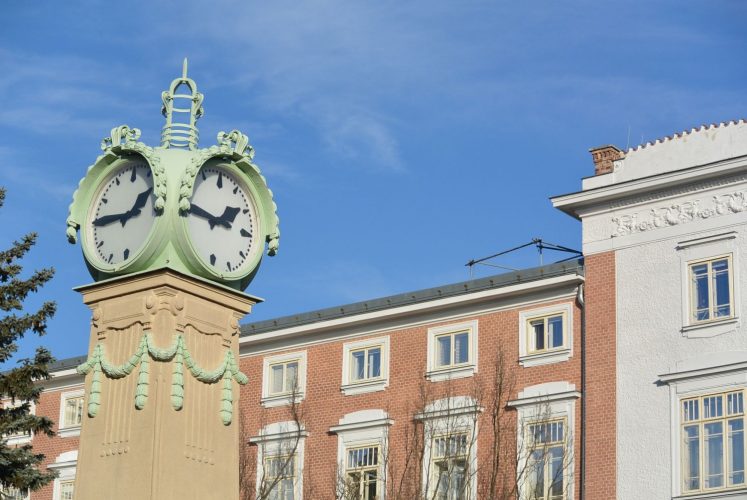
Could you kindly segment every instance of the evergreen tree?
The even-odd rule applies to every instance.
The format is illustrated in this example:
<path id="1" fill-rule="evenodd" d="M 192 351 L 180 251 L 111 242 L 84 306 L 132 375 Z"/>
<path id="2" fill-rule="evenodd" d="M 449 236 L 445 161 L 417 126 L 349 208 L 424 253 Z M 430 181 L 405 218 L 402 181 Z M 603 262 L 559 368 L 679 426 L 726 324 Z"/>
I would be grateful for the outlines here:
<path id="1" fill-rule="evenodd" d="M 19 262 L 35 243 L 37 235 L 30 232 L 6 250 L 0 250 L 0 368 L 0 393 L 3 403 L 0 407 L 0 485 L 5 489 L 13 487 L 21 491 L 38 489 L 56 477 L 53 472 L 40 470 L 39 465 L 45 456 L 34 452 L 30 444 L 16 446 L 7 444 L 8 436 L 20 434 L 41 433 L 51 436 L 53 423 L 50 419 L 33 415 L 30 411 L 31 402 L 38 403 L 41 391 L 36 381 L 49 378 L 48 365 L 53 359 L 49 351 L 42 347 L 38 348 L 33 358 L 20 360 L 12 370 L 6 364 L 18 349 L 18 342 L 29 330 L 41 336 L 45 333 L 46 323 L 52 316 L 57 308 L 54 302 L 46 302 L 35 312 L 23 312 L 23 302 L 30 293 L 35 292 L 53 277 L 54 269 L 48 268 L 36 271 L 27 279 L 20 277 L 22 266 Z M 6 191 L 0 187 L 0 206 L 2 206 Z"/>

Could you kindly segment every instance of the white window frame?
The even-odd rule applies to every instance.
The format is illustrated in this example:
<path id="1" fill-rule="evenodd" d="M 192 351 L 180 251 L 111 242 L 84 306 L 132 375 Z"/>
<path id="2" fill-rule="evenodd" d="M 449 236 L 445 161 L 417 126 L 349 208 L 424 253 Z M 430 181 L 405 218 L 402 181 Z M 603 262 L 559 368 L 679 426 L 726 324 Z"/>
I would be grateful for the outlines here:
<path id="1" fill-rule="evenodd" d="M 257 445 L 256 482 L 256 494 L 259 494 L 264 476 L 264 464 L 266 458 L 281 456 L 287 456 L 291 453 L 295 441 L 298 440 L 295 448 L 294 479 L 294 500 L 302 500 L 303 490 L 304 458 L 305 442 L 308 432 L 303 427 L 299 428 L 297 423 L 293 421 L 285 421 L 266 425 L 260 431 L 259 435 L 249 438 L 250 442 Z"/>
<path id="2" fill-rule="evenodd" d="M 476 320 L 462 322 L 429 328 L 427 332 L 427 365 L 426 378 L 434 382 L 460 378 L 473 376 L 478 371 L 478 321 Z M 468 332 L 468 362 L 459 364 L 453 364 L 446 366 L 439 366 L 437 363 L 437 338 L 444 335 L 457 334 L 464 332 Z"/>
<path id="3" fill-rule="evenodd" d="M 265 407 L 273 407 L 287 405 L 300 402 L 304 399 L 306 390 L 306 377 L 307 355 L 306 351 L 295 352 L 271 356 L 266 356 L 263 361 L 263 375 L 261 404 Z M 279 394 L 272 394 L 270 390 L 272 382 L 271 377 L 271 366 L 281 363 L 288 363 L 294 361 L 298 361 L 297 381 L 297 385 L 294 402 L 294 394 L 291 392 L 286 392 Z"/>
<path id="4" fill-rule="evenodd" d="M 731 231 L 723 233 L 706 236 L 679 242 L 676 248 L 680 260 L 681 278 L 681 294 L 682 322 L 681 333 L 688 338 L 708 338 L 728 333 L 737 332 L 740 320 L 741 296 L 740 265 L 739 246 L 737 240 L 737 232 Z M 717 260 L 727 256 L 731 259 L 729 263 L 730 268 L 731 316 L 722 318 L 694 322 L 692 312 L 693 304 L 691 278 L 691 265 L 704 261 Z"/>
<path id="5" fill-rule="evenodd" d="M 527 387 L 520 391 L 516 400 L 509 401 L 507 405 L 517 409 L 518 414 L 517 423 L 517 476 L 519 480 L 520 500 L 527 499 L 527 475 L 520 472 L 526 471 L 530 449 L 527 441 L 527 430 L 529 425 L 563 420 L 565 427 L 565 438 L 568 448 L 564 454 L 564 460 L 568 461 L 564 466 L 565 498 L 570 499 L 574 498 L 574 478 L 575 452 L 574 448 L 575 412 L 577 401 L 581 396 L 580 392 L 576 390 L 575 385 L 566 381 L 558 381 L 539 384 Z"/>
<path id="6" fill-rule="evenodd" d="M 4 437 L 8 445 L 15 446 L 29 443 L 33 440 L 34 434 L 32 430 L 27 434 L 17 434 Z M 22 401 L 16 401 L 14 404 L 11 400 L 7 400 L 2 403 L 4 408 L 13 408 L 21 405 Z M 32 400 L 29 404 L 29 413 L 34 416 L 36 408 L 35 404 Z"/>
<path id="7" fill-rule="evenodd" d="M 76 477 L 78 450 L 73 450 L 71 451 L 65 452 L 57 456 L 54 463 L 48 465 L 47 467 L 52 470 L 57 471 L 58 476 L 53 483 L 53 500 L 61 500 L 61 488 L 63 482 L 74 481 Z"/>
<path id="8" fill-rule="evenodd" d="M 30 492 L 28 489 L 25 493 L 24 497 L 23 495 L 23 500 L 29 500 L 30 498 Z M 0 492 L 4 493 L 3 494 L 7 493 L 7 489 L 0 486 Z M 21 493 L 19 492 L 21 491 L 11 487 L 14 490 L 16 490 L 16 492 Z"/>
<path id="9" fill-rule="evenodd" d="M 574 323 L 573 312 L 574 307 L 573 303 L 569 302 L 519 311 L 519 364 L 524 367 L 530 367 L 567 361 L 573 356 L 573 327 Z M 531 332 L 529 326 L 530 322 L 537 319 L 552 317 L 562 315 L 563 319 L 563 345 L 558 348 L 546 349 L 539 351 L 532 350 L 530 338 Z"/>
<path id="10" fill-rule="evenodd" d="M 433 455 L 433 444 L 435 439 L 441 436 L 467 434 L 468 452 L 466 458 L 468 479 L 464 499 L 473 500 L 477 499 L 478 453 L 478 421 L 479 415 L 483 410 L 471 396 L 456 396 L 437 400 L 427 405 L 424 411 L 414 417 L 423 422 L 423 439 L 424 445 L 422 479 L 422 489 L 427 493 L 428 499 L 432 497 L 439 482 L 434 478 Z"/>
<path id="11" fill-rule="evenodd" d="M 389 383 L 389 352 L 390 340 L 389 336 L 380 337 L 362 340 L 343 344 L 342 379 L 341 392 L 346 395 L 352 395 L 380 391 L 385 390 Z M 377 347 L 380 347 L 380 376 L 376 378 L 372 378 L 360 380 L 352 380 L 351 371 L 353 367 L 352 356 L 353 352 Z"/>
<path id="12" fill-rule="evenodd" d="M 728 352 L 712 353 L 681 361 L 673 372 L 660 375 L 659 382 L 669 386 L 670 400 L 670 409 L 671 489 L 673 498 L 681 499 L 721 498 L 722 495 L 737 495 L 741 496 L 747 494 L 747 484 L 722 490 L 707 490 L 699 492 L 683 492 L 682 446 L 681 431 L 683 424 L 683 415 L 681 409 L 681 402 L 686 399 L 713 394 L 722 394 L 747 388 L 747 351 L 730 351 Z"/>
<path id="13" fill-rule="evenodd" d="M 84 398 L 85 392 L 83 388 L 62 392 L 60 398 L 60 405 L 58 431 L 58 436 L 63 437 L 80 436 L 81 424 L 75 425 L 65 425 L 65 407 L 67 399 L 77 398 L 79 397 Z M 83 414 L 82 412 L 81 423 L 85 415 L 86 410 L 84 401 Z"/>
<path id="14" fill-rule="evenodd" d="M 338 473 L 345 478 L 346 470 L 347 450 L 368 446 L 379 446 L 379 460 L 377 477 L 378 483 L 377 491 L 381 491 L 380 499 L 384 499 L 387 469 L 386 464 L 388 436 L 389 429 L 394 422 L 383 409 L 372 409 L 358 411 L 346 414 L 339 421 L 338 425 L 334 426 L 329 429 L 331 433 L 338 434 Z"/>

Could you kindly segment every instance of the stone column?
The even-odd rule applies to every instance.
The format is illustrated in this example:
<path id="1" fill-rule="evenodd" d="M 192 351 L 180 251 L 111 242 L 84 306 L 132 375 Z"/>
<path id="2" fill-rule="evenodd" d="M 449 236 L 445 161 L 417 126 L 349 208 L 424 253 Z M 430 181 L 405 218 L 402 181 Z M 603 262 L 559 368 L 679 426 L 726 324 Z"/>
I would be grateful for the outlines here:
<path id="1" fill-rule="evenodd" d="M 92 313 L 89 359 L 80 369 L 86 372 L 86 396 L 78 459 L 75 495 L 77 500 L 216 499 L 238 500 L 239 489 L 238 464 L 239 443 L 238 384 L 247 380 L 238 370 L 239 320 L 260 300 L 237 291 L 167 270 L 158 270 L 105 281 L 78 288 Z"/>

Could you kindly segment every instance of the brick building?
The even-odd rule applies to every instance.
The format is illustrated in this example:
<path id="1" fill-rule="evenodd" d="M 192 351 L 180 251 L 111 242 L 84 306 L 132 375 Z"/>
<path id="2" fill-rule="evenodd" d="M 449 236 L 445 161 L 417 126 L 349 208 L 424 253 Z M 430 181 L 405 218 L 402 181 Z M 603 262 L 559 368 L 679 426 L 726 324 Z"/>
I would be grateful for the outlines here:
<path id="1" fill-rule="evenodd" d="M 701 128 L 624 152 L 610 145 L 592 150 L 596 175 L 583 180 L 582 191 L 552 198 L 555 206 L 582 221 L 584 262 L 556 264 L 241 326 L 240 366 L 251 382 L 241 390 L 241 484 L 243 497 L 292 498 L 416 498 L 427 491 L 429 498 L 502 498 L 505 491 L 524 498 L 575 499 L 743 498 L 746 494 L 743 391 L 747 388 L 747 347 L 741 318 L 747 268 L 747 124 L 743 121 Z M 61 361 L 35 410 L 61 422 L 58 438 L 34 437 L 34 445 L 61 474 L 54 484 L 31 495 L 31 499 L 71 499 L 80 419 L 84 418 L 81 377 L 72 370 L 83 358 Z"/>

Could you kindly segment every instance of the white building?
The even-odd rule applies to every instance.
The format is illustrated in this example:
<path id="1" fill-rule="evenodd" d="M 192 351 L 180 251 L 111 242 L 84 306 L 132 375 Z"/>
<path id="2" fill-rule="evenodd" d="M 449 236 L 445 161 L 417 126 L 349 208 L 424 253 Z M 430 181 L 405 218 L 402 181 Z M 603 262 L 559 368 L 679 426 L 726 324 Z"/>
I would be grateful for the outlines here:
<path id="1" fill-rule="evenodd" d="M 616 387 L 611 389 L 616 415 L 610 415 L 608 425 L 615 426 L 616 493 L 612 496 L 624 500 L 679 498 L 747 498 L 747 478 L 745 474 L 744 403 L 747 380 L 747 329 L 744 324 L 747 270 L 747 123 L 742 120 L 691 130 L 623 152 L 611 145 L 592 150 L 598 175 L 584 179 L 582 191 L 552 199 L 555 206 L 583 221 L 583 251 L 588 260 L 599 254 L 613 255 L 616 317 L 613 334 L 607 340 L 614 357 Z M 595 416 L 590 408 L 588 434 Z M 595 334 L 591 325 L 587 334 L 591 342 Z M 595 299 L 587 292 L 587 305 Z"/>

